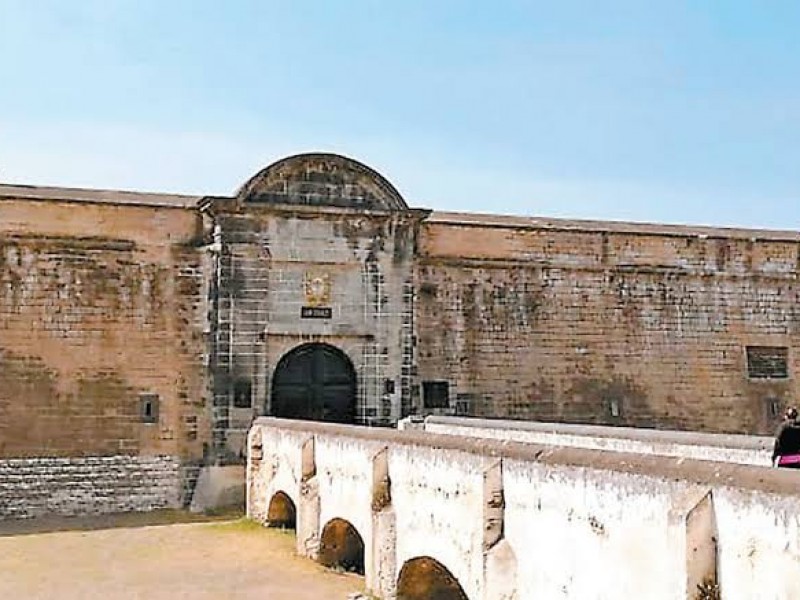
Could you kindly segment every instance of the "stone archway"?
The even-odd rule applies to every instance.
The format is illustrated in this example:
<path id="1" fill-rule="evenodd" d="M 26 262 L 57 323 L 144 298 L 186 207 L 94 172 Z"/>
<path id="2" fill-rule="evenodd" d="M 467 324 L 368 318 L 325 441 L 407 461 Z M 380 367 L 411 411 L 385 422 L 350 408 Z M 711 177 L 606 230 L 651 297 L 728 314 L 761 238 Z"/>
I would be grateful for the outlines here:
<path id="1" fill-rule="evenodd" d="M 365 551 L 363 539 L 353 525 L 344 519 L 336 518 L 328 522 L 323 529 L 320 541 L 319 562 L 326 567 L 334 567 L 364 575 L 365 569 Z"/>
<path id="2" fill-rule="evenodd" d="M 347 423 L 355 423 L 356 395 L 356 374 L 352 363 L 345 353 L 331 345 L 322 343 L 310 343 L 299 346 L 283 356 L 276 367 L 272 381 L 271 412 L 274 416 L 286 418 Z"/>
<path id="3" fill-rule="evenodd" d="M 294 503 L 288 495 L 281 491 L 272 496 L 268 509 L 267 521 L 269 527 L 275 527 L 283 529 L 296 529 L 296 508 Z"/>
<path id="4" fill-rule="evenodd" d="M 427 557 L 418 557 L 408 561 L 403 565 L 398 579 L 397 592 L 397 600 L 468 600 L 467 596 L 457 579 L 446 567 L 433 558 Z"/>

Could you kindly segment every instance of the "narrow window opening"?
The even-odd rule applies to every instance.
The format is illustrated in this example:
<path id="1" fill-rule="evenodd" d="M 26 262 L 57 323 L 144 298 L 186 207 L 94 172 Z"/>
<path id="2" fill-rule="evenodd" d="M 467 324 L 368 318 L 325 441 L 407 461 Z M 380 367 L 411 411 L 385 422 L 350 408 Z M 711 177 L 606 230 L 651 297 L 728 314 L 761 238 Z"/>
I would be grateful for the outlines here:
<path id="1" fill-rule="evenodd" d="M 140 394 L 139 398 L 140 404 L 140 422 L 149 424 L 158 423 L 159 396 L 157 394 Z"/>
<path id="2" fill-rule="evenodd" d="M 769 419 L 774 419 L 780 416 L 782 411 L 782 403 L 778 398 L 770 397 L 765 399 L 765 403 L 767 408 L 767 414 Z"/>
<path id="3" fill-rule="evenodd" d="M 609 402 L 609 408 L 611 416 L 615 418 L 619 417 L 621 412 L 620 409 L 620 403 L 618 398 L 611 398 Z"/>
<path id="4" fill-rule="evenodd" d="M 470 415 L 471 407 L 473 399 L 473 395 L 469 393 L 459 393 L 456 395 L 455 408 L 455 412 L 456 416 L 466 416 Z"/>

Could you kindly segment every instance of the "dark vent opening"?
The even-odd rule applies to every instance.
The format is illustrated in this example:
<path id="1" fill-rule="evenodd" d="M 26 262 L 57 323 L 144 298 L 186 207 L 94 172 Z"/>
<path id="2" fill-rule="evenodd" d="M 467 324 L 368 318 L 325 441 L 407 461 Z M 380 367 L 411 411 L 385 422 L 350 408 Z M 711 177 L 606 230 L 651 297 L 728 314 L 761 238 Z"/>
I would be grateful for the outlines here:
<path id="1" fill-rule="evenodd" d="M 445 381 L 423 381 L 423 403 L 425 409 L 445 408 L 449 408 L 449 382 Z"/>
<path id="2" fill-rule="evenodd" d="M 752 346 L 746 347 L 747 357 L 747 361 L 748 377 L 752 379 L 784 379 L 788 378 L 788 349 L 784 347 Z"/>
<path id="3" fill-rule="evenodd" d="M 252 388 L 250 380 L 244 379 L 238 379 L 234 385 L 233 404 L 235 408 L 252 408 Z"/>

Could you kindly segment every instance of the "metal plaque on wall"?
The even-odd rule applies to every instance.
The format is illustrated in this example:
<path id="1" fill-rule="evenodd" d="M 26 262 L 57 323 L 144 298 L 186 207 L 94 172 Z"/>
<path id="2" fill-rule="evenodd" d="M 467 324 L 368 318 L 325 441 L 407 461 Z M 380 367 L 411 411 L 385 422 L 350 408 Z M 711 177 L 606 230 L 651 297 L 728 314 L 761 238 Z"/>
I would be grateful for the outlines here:
<path id="1" fill-rule="evenodd" d="M 332 307 L 308 306 L 301 306 L 301 318 L 307 318 L 328 319 L 332 318 Z"/>

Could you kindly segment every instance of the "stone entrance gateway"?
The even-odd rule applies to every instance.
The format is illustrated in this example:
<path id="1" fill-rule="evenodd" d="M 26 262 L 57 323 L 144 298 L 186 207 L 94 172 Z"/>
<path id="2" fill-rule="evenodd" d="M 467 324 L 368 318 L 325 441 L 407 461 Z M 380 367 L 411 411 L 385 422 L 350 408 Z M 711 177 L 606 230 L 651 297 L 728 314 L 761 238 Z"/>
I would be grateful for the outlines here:
<path id="1" fill-rule="evenodd" d="M 325 421 L 343 423 L 353 423 L 355 419 L 356 389 L 356 374 L 350 359 L 341 351 L 333 346 L 322 343 L 309 343 L 298 347 L 283 356 L 276 367 L 272 384 L 271 406 L 273 415 L 286 418 Z"/>

